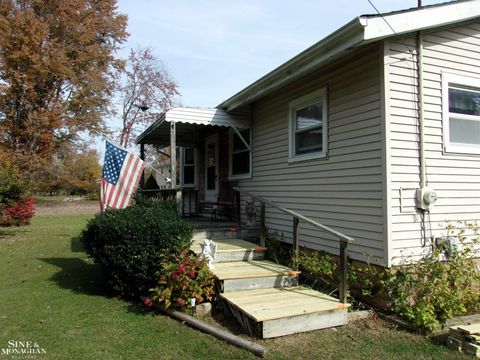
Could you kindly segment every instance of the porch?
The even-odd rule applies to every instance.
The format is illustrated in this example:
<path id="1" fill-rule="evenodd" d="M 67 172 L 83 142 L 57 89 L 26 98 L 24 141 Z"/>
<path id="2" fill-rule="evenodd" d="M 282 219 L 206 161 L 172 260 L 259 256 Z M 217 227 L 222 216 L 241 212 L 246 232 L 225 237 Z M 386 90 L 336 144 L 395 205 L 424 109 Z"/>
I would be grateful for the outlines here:
<path id="1" fill-rule="evenodd" d="M 151 145 L 163 159 L 152 174 L 158 186 L 158 189 L 145 189 L 146 178 L 141 183 L 143 193 L 149 196 L 175 200 L 181 205 L 179 209 L 184 216 L 206 216 L 212 219 L 235 220 L 236 214 L 234 207 L 234 188 L 239 180 L 250 176 L 251 168 L 251 135 L 249 114 L 239 114 L 233 115 L 219 109 L 182 108 L 171 109 L 142 133 L 136 141 L 140 146 L 141 159 L 145 160 L 146 154 L 145 145 Z"/>

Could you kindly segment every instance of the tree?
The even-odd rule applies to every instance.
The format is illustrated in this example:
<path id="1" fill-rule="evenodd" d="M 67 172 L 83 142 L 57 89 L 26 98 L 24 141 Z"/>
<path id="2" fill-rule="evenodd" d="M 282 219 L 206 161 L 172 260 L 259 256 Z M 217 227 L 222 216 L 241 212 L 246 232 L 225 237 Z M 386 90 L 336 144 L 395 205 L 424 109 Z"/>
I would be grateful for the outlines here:
<path id="1" fill-rule="evenodd" d="M 127 146 L 133 142 L 136 134 L 136 128 L 140 125 L 144 125 L 159 116 L 173 106 L 175 100 L 175 96 L 179 95 L 176 84 L 163 63 L 157 59 L 151 48 L 137 48 L 136 50 L 132 49 L 128 58 L 124 75 L 120 87 L 120 91 L 122 118 L 122 128 L 119 137 L 119 141 L 122 146 Z M 143 113 L 148 106 L 148 117 Z"/>
<path id="2" fill-rule="evenodd" d="M 81 131 L 98 131 L 103 129 L 103 117 L 108 106 L 113 81 L 123 63 L 115 57 L 115 52 L 127 36 L 126 29 L 127 17 L 118 13 L 115 0 L 1 0 L 0 5 L 0 146 L 12 154 L 23 171 L 38 168 L 40 163 L 51 158 L 56 150 L 62 143 L 75 141 Z"/>

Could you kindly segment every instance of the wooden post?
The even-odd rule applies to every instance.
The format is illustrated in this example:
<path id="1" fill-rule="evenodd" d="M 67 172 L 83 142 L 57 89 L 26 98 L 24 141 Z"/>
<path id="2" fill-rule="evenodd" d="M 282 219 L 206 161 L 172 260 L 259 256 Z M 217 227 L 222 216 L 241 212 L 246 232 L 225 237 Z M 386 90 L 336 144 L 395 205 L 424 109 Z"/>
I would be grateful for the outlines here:
<path id="1" fill-rule="evenodd" d="M 235 193 L 235 198 L 236 214 L 238 229 L 236 230 L 240 231 L 241 223 L 241 196 L 240 192 L 236 190 Z"/>
<path id="2" fill-rule="evenodd" d="M 144 143 L 140 143 L 140 156 L 141 160 L 145 161 L 145 154 Z M 144 189 L 145 185 L 144 171 L 142 171 L 141 177 L 139 185 L 140 185 L 140 189 Z"/>
<path id="3" fill-rule="evenodd" d="M 177 166 L 176 149 L 176 127 L 175 122 L 172 121 L 170 124 L 170 149 L 171 153 L 170 157 L 171 169 L 171 188 L 176 190 L 177 186 L 177 181 L 176 170 Z"/>
<path id="4" fill-rule="evenodd" d="M 293 219 L 293 252 L 294 250 L 293 259 L 294 267 L 297 271 L 298 269 L 298 262 L 299 242 L 299 220 L 296 216 Z"/>
<path id="5" fill-rule="evenodd" d="M 260 245 L 263 247 L 265 247 L 266 234 L 265 215 L 265 204 L 264 202 L 260 202 L 261 209 L 260 218 Z"/>
<path id="6" fill-rule="evenodd" d="M 177 203 L 177 208 L 178 214 L 182 215 L 182 190 L 177 185 L 177 175 L 176 171 L 177 167 L 176 146 L 176 124 L 172 121 L 170 124 L 170 148 L 171 154 L 170 158 L 171 166 L 171 185 L 172 189 L 176 190 L 175 193 L 175 199 Z"/>
<path id="7" fill-rule="evenodd" d="M 340 239 L 340 258 L 339 281 L 339 300 L 343 303 L 347 303 L 347 264 L 348 266 L 347 259 L 347 254 L 346 249 L 348 244 L 346 240 Z"/>

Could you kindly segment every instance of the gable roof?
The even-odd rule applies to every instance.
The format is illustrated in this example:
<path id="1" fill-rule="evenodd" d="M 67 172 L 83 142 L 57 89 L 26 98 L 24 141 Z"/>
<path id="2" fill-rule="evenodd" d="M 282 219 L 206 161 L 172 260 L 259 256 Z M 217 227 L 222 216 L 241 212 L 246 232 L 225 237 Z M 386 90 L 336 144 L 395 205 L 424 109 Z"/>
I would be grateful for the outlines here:
<path id="1" fill-rule="evenodd" d="M 364 15 L 357 17 L 325 38 L 315 44 L 221 103 L 217 107 L 230 111 L 248 104 L 297 79 L 319 68 L 360 47 L 379 40 L 408 33 L 444 26 L 469 20 L 480 17 L 480 0 L 464 0 L 444 3 L 374 15 Z"/>

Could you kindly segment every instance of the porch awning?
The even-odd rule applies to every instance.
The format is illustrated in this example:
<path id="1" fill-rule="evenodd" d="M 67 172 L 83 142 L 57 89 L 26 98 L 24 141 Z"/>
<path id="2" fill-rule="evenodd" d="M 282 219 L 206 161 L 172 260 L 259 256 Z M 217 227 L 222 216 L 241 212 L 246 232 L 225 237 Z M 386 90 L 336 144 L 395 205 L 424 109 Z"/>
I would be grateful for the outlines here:
<path id="1" fill-rule="evenodd" d="M 176 146 L 196 146 L 199 142 L 199 129 L 203 126 L 219 126 L 236 128 L 238 130 L 246 129 L 250 127 L 250 120 L 249 116 L 243 115 L 232 115 L 221 109 L 213 108 L 198 108 L 179 107 L 169 110 L 143 132 L 137 139 L 137 143 L 164 145 L 166 146 L 170 144 L 170 125 L 172 122 L 176 124 Z"/>

